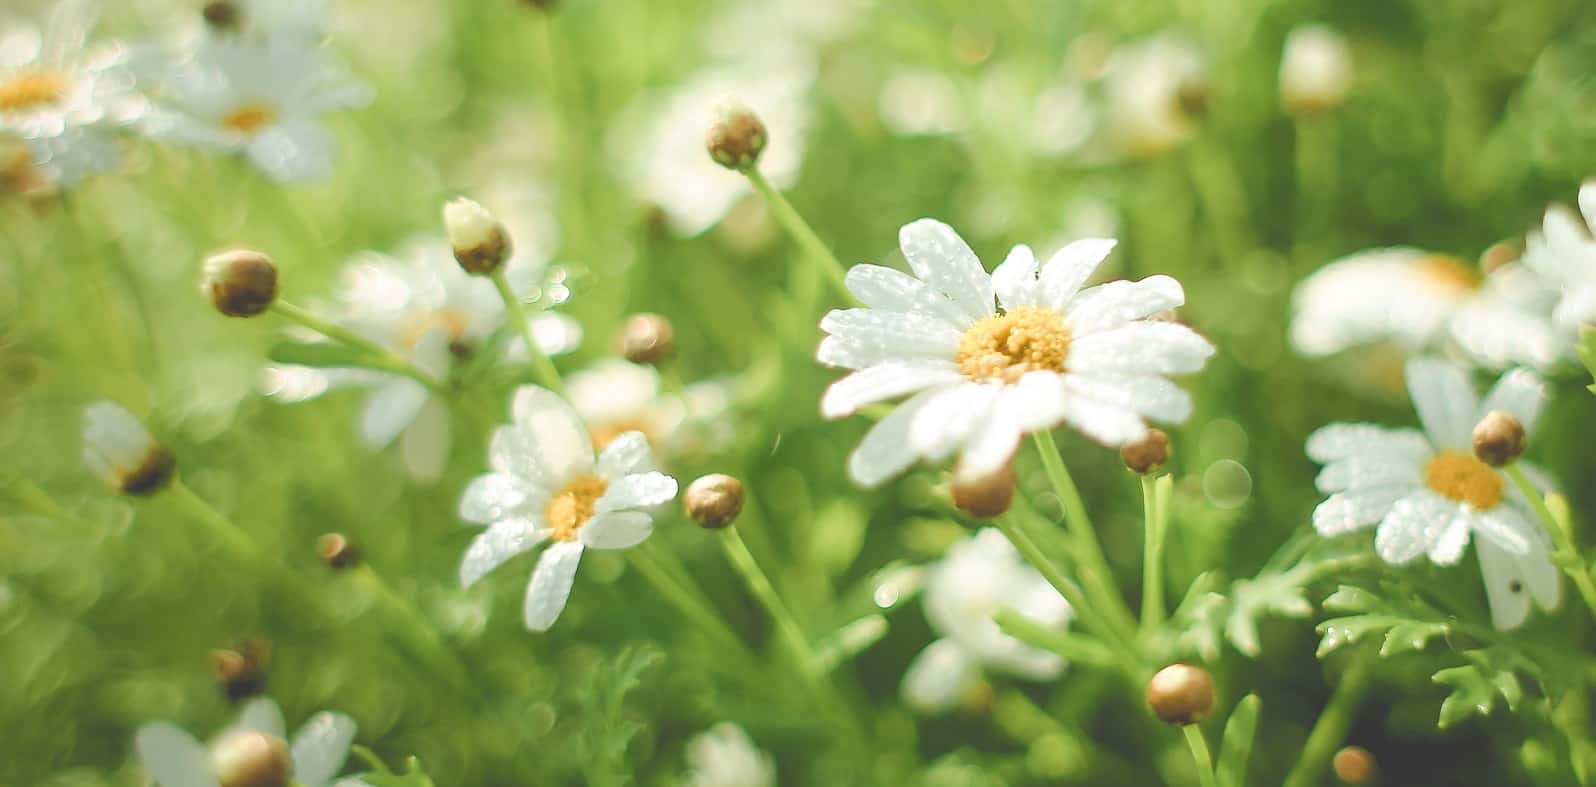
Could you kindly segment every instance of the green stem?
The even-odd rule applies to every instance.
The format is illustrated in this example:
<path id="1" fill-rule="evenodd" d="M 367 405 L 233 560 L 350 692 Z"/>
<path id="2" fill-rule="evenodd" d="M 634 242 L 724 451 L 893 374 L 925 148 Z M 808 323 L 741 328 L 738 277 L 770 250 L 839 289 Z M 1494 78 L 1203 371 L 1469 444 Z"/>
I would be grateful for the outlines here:
<path id="1" fill-rule="evenodd" d="M 722 531 L 721 542 L 728 559 L 775 624 L 779 636 L 789 653 L 789 658 L 808 680 L 816 684 L 823 682 L 819 663 L 809 642 L 791 612 L 782 601 L 765 573 L 759 566 L 735 527 L 727 527 Z"/>
<path id="2" fill-rule="evenodd" d="M 1213 769 L 1212 758 L 1205 739 L 1199 726 L 1195 724 L 1189 724 L 1182 727 L 1183 733 L 1194 760 L 1201 787 L 1217 787 L 1217 781 Z"/>
<path id="3" fill-rule="evenodd" d="M 451 391 L 441 380 L 418 367 L 408 359 L 394 351 L 332 322 L 320 318 L 306 310 L 279 298 L 270 308 L 281 317 L 300 324 L 329 338 L 371 355 L 376 368 L 410 377 L 440 395 L 448 397 Z"/>
<path id="4" fill-rule="evenodd" d="M 717 645 L 741 656 L 745 664 L 752 665 L 756 661 L 748 647 L 730 628 L 720 616 L 694 593 L 662 567 L 645 545 L 625 551 L 629 562 L 663 597 L 677 608 L 679 612 L 699 626 Z"/>
<path id="5" fill-rule="evenodd" d="M 837 257 L 779 191 L 775 189 L 754 165 L 742 171 L 765 200 L 774 218 L 803 249 L 815 264 L 819 265 L 830 282 L 847 298 L 852 300 L 852 296 L 845 283 L 846 269 Z"/>
<path id="6" fill-rule="evenodd" d="M 1528 501 L 1555 542 L 1559 559 L 1554 560 L 1573 581 L 1584 603 L 1594 618 L 1596 618 L 1596 586 L 1592 580 L 1589 568 L 1576 544 L 1572 530 L 1562 519 L 1554 515 L 1546 503 L 1544 497 L 1525 474 L 1517 463 L 1511 463 L 1502 468 L 1520 492 Z"/>
<path id="7" fill-rule="evenodd" d="M 489 276 L 504 303 L 510 319 L 514 322 L 521 337 L 527 348 L 534 374 L 541 385 L 564 398 L 566 394 L 563 382 L 557 369 L 550 358 L 541 349 L 537 343 L 523 305 L 513 291 L 501 266 Z"/>
<path id="8" fill-rule="evenodd" d="M 1343 674 L 1330 699 L 1310 732 L 1299 758 L 1283 783 L 1283 787 L 1312 787 L 1318 784 L 1335 751 L 1341 746 L 1354 719 L 1354 714 L 1367 688 L 1372 671 L 1372 665 L 1365 661 L 1358 661 L 1351 664 Z"/>
<path id="9" fill-rule="evenodd" d="M 1041 431 L 1032 434 L 1047 475 L 1064 509 L 1067 528 L 1075 546 L 1077 569 L 1087 592 L 1121 640 L 1133 641 L 1136 623 L 1123 597 L 1114 583 L 1113 576 L 1096 535 L 1080 493 L 1063 462 L 1051 432 Z"/>
<path id="10" fill-rule="evenodd" d="M 1122 659 L 1113 649 L 1091 639 L 1064 631 L 1040 625 L 1009 608 L 997 611 L 993 619 L 1004 633 L 1034 647 L 1053 652 L 1074 662 L 1109 668 L 1117 667 Z"/>
<path id="11" fill-rule="evenodd" d="M 1150 474 L 1141 477 L 1144 508 L 1144 544 L 1143 577 L 1140 630 L 1143 637 L 1161 626 L 1166 613 L 1163 586 L 1162 565 L 1166 518 L 1164 489 L 1169 485 L 1162 482 L 1169 477 Z"/>
<path id="12" fill-rule="evenodd" d="M 446 648 L 430 620 L 408 599 L 401 595 L 365 562 L 348 569 L 355 579 L 382 607 L 385 613 L 393 622 L 394 628 L 401 640 L 418 659 L 460 687 L 471 687 L 467 669 L 455 654 Z"/>

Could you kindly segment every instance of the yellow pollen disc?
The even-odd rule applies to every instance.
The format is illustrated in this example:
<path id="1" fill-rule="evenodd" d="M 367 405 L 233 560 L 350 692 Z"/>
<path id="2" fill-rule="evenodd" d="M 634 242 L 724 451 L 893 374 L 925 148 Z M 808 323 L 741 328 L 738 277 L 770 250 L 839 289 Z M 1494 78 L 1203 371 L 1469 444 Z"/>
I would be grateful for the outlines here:
<path id="1" fill-rule="evenodd" d="M 56 101 L 65 95 L 68 85 L 67 80 L 59 75 L 47 72 L 25 72 L 8 81 L 0 82 L 0 110 L 21 110 Z"/>
<path id="2" fill-rule="evenodd" d="M 1425 467 L 1426 484 L 1439 495 L 1458 502 L 1466 503 L 1480 510 L 1490 510 L 1501 502 L 1504 490 L 1504 482 L 1498 473 L 1471 454 L 1458 451 L 1442 451 L 1430 460 Z"/>
<path id="3" fill-rule="evenodd" d="M 1436 254 L 1424 257 L 1417 263 L 1420 273 L 1431 283 L 1452 294 L 1465 294 L 1477 290 L 1481 283 L 1481 278 L 1474 267 L 1457 258 L 1446 255 Z"/>
<path id="4" fill-rule="evenodd" d="M 229 114 L 222 118 L 221 123 L 226 128 L 245 134 L 255 134 L 275 121 L 276 113 L 271 107 L 256 103 L 241 105 Z"/>
<path id="5" fill-rule="evenodd" d="M 467 327 L 466 317 L 457 311 L 450 309 L 442 309 L 434 311 L 419 312 L 410 316 L 402 325 L 398 338 L 401 345 L 406 348 L 413 349 L 423 336 L 429 331 L 435 328 L 441 328 L 449 342 L 459 342 L 465 338 Z"/>
<path id="6" fill-rule="evenodd" d="M 1070 346 L 1071 335 L 1060 314 L 1052 310 L 1038 307 L 1021 307 L 1008 312 L 988 317 L 976 322 L 963 335 L 955 360 L 959 365 L 961 373 L 974 380 L 1014 383 L 1027 372 L 1043 370 L 1063 371 Z"/>
<path id="7" fill-rule="evenodd" d="M 658 437 L 659 427 L 653 420 L 645 416 L 630 417 L 590 426 L 594 447 L 601 450 L 621 435 L 630 431 L 637 431 L 642 433 L 652 448 L 658 448 Z"/>
<path id="8" fill-rule="evenodd" d="M 607 480 L 594 475 L 582 475 L 574 479 L 554 495 L 545 508 L 545 517 L 552 531 L 552 539 L 556 541 L 570 541 L 576 538 L 578 530 L 594 515 L 596 500 L 607 490 Z"/>

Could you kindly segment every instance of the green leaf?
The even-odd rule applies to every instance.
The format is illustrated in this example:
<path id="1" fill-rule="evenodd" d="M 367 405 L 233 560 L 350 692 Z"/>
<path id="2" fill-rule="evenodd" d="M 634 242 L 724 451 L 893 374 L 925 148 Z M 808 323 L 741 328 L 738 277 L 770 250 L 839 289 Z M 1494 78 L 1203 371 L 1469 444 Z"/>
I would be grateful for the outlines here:
<path id="1" fill-rule="evenodd" d="M 1322 637 L 1315 655 L 1322 659 L 1340 647 L 1383 633 L 1383 641 L 1379 652 L 1382 657 L 1423 649 L 1430 639 L 1445 635 L 1451 630 L 1448 616 L 1423 602 L 1400 593 L 1384 597 L 1357 586 L 1342 585 L 1324 601 L 1324 608 L 1329 611 L 1356 613 L 1327 619 L 1316 627 Z"/>
<path id="2" fill-rule="evenodd" d="M 1233 584 L 1231 592 L 1231 608 L 1225 624 L 1225 635 L 1238 652 L 1255 659 L 1261 652 L 1257 620 L 1268 615 L 1296 619 L 1306 618 L 1313 613 L 1313 606 L 1306 596 L 1305 576 L 1311 569 L 1311 564 L 1300 564 L 1290 571 L 1276 574 L 1262 574 L 1252 579 L 1239 580 Z"/>
<path id="3" fill-rule="evenodd" d="M 1255 736 L 1262 701 L 1255 694 L 1249 694 L 1237 703 L 1227 720 L 1222 738 L 1219 756 L 1216 767 L 1216 774 L 1219 784 L 1225 787 L 1245 787 L 1247 767 Z"/>
<path id="4" fill-rule="evenodd" d="M 1452 691 L 1442 703 L 1437 724 L 1443 729 L 1474 716 L 1488 716 L 1499 697 L 1512 712 L 1518 710 L 1526 695 L 1519 674 L 1527 675 L 1541 684 L 1545 690 L 1542 667 L 1509 644 L 1498 644 L 1489 647 L 1466 651 L 1462 654 L 1470 664 L 1439 670 L 1431 676 L 1434 683 L 1451 687 Z"/>
<path id="5" fill-rule="evenodd" d="M 626 784 L 632 770 L 626 762 L 626 752 L 632 739 L 643 728 L 641 724 L 625 716 L 625 700 L 628 694 L 641 685 L 643 673 L 663 659 L 665 655 L 656 648 L 645 646 L 632 646 L 624 649 L 609 662 L 596 668 L 582 696 L 582 744 L 589 784 Z"/>
<path id="6" fill-rule="evenodd" d="M 434 783 L 425 772 L 419 759 L 414 756 L 407 759 L 405 774 L 394 774 L 373 751 L 363 746 L 355 745 L 350 748 L 354 754 L 372 766 L 374 770 L 355 775 L 359 780 L 372 787 L 435 787 Z"/>
<path id="7" fill-rule="evenodd" d="M 267 357 L 275 362 L 315 367 L 361 367 L 382 368 L 382 361 L 365 351 L 335 342 L 308 342 L 283 341 L 272 346 L 267 352 Z"/>

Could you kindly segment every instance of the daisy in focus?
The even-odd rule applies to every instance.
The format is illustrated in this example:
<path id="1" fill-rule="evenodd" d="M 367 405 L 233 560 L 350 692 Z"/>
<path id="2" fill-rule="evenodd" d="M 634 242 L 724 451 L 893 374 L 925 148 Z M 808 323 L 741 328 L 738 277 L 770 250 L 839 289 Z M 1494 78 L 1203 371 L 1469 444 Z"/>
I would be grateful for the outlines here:
<path id="1" fill-rule="evenodd" d="M 651 535 L 653 524 L 649 509 L 674 499 L 678 482 L 654 470 L 647 440 L 639 431 L 619 435 L 595 455 L 593 439 L 571 406 L 550 391 L 532 385 L 518 388 L 512 403 L 512 423 L 498 428 L 491 439 L 490 462 L 494 471 L 474 479 L 463 494 L 459 509 L 462 519 L 489 527 L 470 544 L 459 569 L 461 585 L 468 588 L 502 563 L 545 542 L 552 542 L 541 554 L 525 596 L 524 623 L 531 631 L 548 631 L 565 607 L 581 556 L 586 548 L 617 550 L 635 546 Z"/>
<path id="2" fill-rule="evenodd" d="M 1055 628 L 1066 627 L 1073 614 L 1069 605 L 1032 566 L 1024 562 L 1010 542 L 997 529 L 987 528 L 952 546 L 943 558 L 928 570 L 924 594 L 926 616 L 940 636 L 916 656 L 903 679 L 902 692 L 905 702 L 924 713 L 941 713 L 955 706 L 984 668 L 1035 682 L 1056 679 L 1066 666 L 1058 655 L 1025 644 L 1003 632 L 993 620 L 994 613 L 1009 608 L 1040 625 Z"/>
<path id="3" fill-rule="evenodd" d="M 285 182 L 319 180 L 331 174 L 336 143 L 321 117 L 329 112 L 363 106 L 373 98 L 370 89 L 330 60 L 315 38 L 290 31 L 262 37 L 207 37 L 177 61 L 159 70 L 159 111 L 152 111 L 146 123 L 147 133 L 154 137 L 210 149 L 237 152 L 274 179 Z"/>
<path id="4" fill-rule="evenodd" d="M 1450 340 L 1482 366 L 1499 369 L 1521 364 L 1546 369 L 1573 355 L 1572 333 L 1558 329 L 1547 317 L 1557 294 L 1522 264 L 1506 263 L 1484 276 L 1459 259 L 1414 248 L 1394 247 L 1360 252 L 1335 260 L 1301 281 L 1294 292 L 1290 340 L 1298 352 L 1311 357 L 1327 356 L 1351 347 L 1387 341 L 1408 352 L 1437 347 Z"/>
<path id="5" fill-rule="evenodd" d="M 904 471 L 917 459 L 939 462 L 959 453 L 958 477 L 972 479 L 991 477 L 1011 459 L 1023 434 L 1049 430 L 1065 422 L 1105 446 L 1116 447 L 1144 438 L 1148 419 L 1175 424 L 1188 418 L 1192 398 L 1165 376 L 1198 371 L 1215 350 L 1209 342 L 1184 325 L 1147 318 L 1184 304 L 1182 285 L 1166 275 L 1082 287 L 1115 245 L 1112 239 L 1088 239 L 1071 242 L 1041 266 L 1030 249 L 1020 244 L 991 275 L 951 226 L 923 218 L 902 228 L 899 243 L 914 275 L 877 265 L 859 264 L 847 272 L 846 285 L 867 308 L 834 310 L 823 318 L 819 362 L 856 371 L 830 385 L 820 406 L 825 418 L 843 418 L 868 405 L 913 394 L 872 428 L 849 459 L 849 474 L 859 484 L 873 487 Z"/>
<path id="6" fill-rule="evenodd" d="M 349 716 L 334 712 L 321 712 L 310 718 L 288 742 L 282 713 L 274 701 L 260 697 L 245 704 L 236 723 L 221 733 L 208 747 L 182 729 L 168 722 L 152 722 L 139 728 L 134 745 L 142 765 L 160 787 L 329 787 L 343 766 L 356 733 L 356 724 Z M 358 779 L 339 780 L 339 785 L 363 785 Z"/>
<path id="7" fill-rule="evenodd" d="M 343 271 L 343 286 L 333 312 L 335 322 L 402 355 L 425 372 L 444 380 L 486 347 L 505 322 L 505 308 L 492 283 L 463 271 L 442 239 L 428 238 L 412 242 L 395 257 L 371 252 L 354 259 Z M 404 465 L 416 481 L 436 480 L 445 465 L 449 452 L 451 428 L 447 403 L 416 380 L 401 375 L 365 370 L 328 370 L 281 365 L 268 370 L 267 393 L 282 401 L 304 401 L 333 388 L 359 387 L 372 389 L 361 414 L 360 435 L 369 448 L 381 449 L 398 440 Z M 580 343 L 581 328 L 567 315 L 542 310 L 529 318 L 535 340 L 546 354 L 568 353 Z M 505 269 L 516 291 L 538 294 L 547 269 L 540 265 L 522 264 L 514 257 Z M 511 359 L 527 357 L 519 338 L 510 338 L 506 355 Z"/>
<path id="8" fill-rule="evenodd" d="M 1424 556 L 1437 565 L 1455 565 L 1474 541 L 1495 626 L 1506 631 L 1524 623 L 1532 602 L 1544 609 L 1556 608 L 1561 593 L 1557 571 L 1549 559 L 1549 537 L 1505 475 L 1475 456 L 1473 445 L 1476 424 L 1494 411 L 1511 415 L 1526 433 L 1532 428 L 1547 396 L 1541 381 L 1530 372 L 1518 369 L 1503 376 L 1481 402 L 1462 367 L 1430 357 L 1409 361 L 1405 377 L 1424 430 L 1387 428 L 1369 424 L 1337 423 L 1320 428 L 1307 439 L 1306 454 L 1325 467 L 1316 480 L 1319 490 L 1331 496 L 1315 509 L 1312 520 L 1320 535 L 1332 537 L 1375 526 L 1375 551 L 1385 562 L 1401 566 Z"/>
<path id="9" fill-rule="evenodd" d="M 1558 290 L 1558 297 L 1552 314 L 1559 326 L 1571 333 L 1586 325 L 1596 324 L 1596 235 L 1596 179 L 1585 181 L 1578 193 L 1579 214 L 1561 205 L 1555 205 L 1548 209 L 1541 227 L 1529 234 L 1524 263 Z"/>
<path id="10" fill-rule="evenodd" d="M 687 787 L 773 787 L 776 783 L 775 769 L 770 757 L 759 749 L 740 726 L 731 722 L 720 722 L 689 740 L 686 746 L 686 758 L 690 767 L 684 782 Z"/>

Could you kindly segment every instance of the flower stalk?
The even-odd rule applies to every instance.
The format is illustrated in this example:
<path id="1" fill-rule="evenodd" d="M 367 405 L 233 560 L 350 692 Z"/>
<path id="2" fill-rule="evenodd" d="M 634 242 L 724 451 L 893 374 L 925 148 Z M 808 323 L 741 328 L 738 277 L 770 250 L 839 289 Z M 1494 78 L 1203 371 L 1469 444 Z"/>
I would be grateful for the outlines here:
<path id="1" fill-rule="evenodd" d="M 1205 739 L 1199 725 L 1189 724 L 1182 727 L 1182 732 L 1193 758 L 1201 787 L 1217 787 L 1218 783 L 1214 772 L 1211 755 Z"/>
<path id="2" fill-rule="evenodd" d="M 1355 712 L 1365 693 L 1372 675 L 1372 662 L 1360 660 L 1351 664 L 1343 674 L 1329 701 L 1312 728 L 1297 761 L 1283 783 L 1283 787 L 1310 787 L 1319 783 L 1335 752 L 1340 748 L 1353 721 Z"/>
<path id="3" fill-rule="evenodd" d="M 829 282 L 850 302 L 854 298 L 845 285 L 846 268 L 832 251 L 784 196 L 768 182 L 755 165 L 741 170 L 765 201 L 775 219 L 820 270 Z"/>
<path id="4" fill-rule="evenodd" d="M 418 367 L 408 359 L 394 351 L 330 321 L 323 319 L 300 307 L 279 298 L 272 303 L 270 309 L 282 317 L 317 332 L 328 338 L 369 354 L 373 368 L 410 377 L 436 393 L 447 397 L 451 392 L 445 382 Z"/>
<path id="5" fill-rule="evenodd" d="M 1051 431 L 1037 431 L 1033 437 L 1047 475 L 1064 509 L 1067 530 L 1072 541 L 1076 566 L 1087 594 L 1119 639 L 1128 642 L 1133 640 L 1136 624 L 1124 599 L 1114 585 L 1113 576 L 1095 533 L 1083 500 L 1064 464 Z"/>
<path id="6" fill-rule="evenodd" d="M 514 292 L 501 268 L 489 276 L 505 306 L 509 317 L 515 324 L 520 336 L 527 347 L 534 375 L 540 385 L 564 397 L 566 394 L 563 382 L 557 369 L 547 354 L 543 352 L 537 343 L 524 307 Z"/>
<path id="7" fill-rule="evenodd" d="M 1159 476 L 1147 475 L 1141 477 L 1144 508 L 1144 550 L 1140 632 L 1144 637 L 1162 625 L 1166 613 L 1163 583 L 1163 552 L 1168 516 L 1167 506 L 1172 488 L 1172 477 L 1168 475 Z"/>

